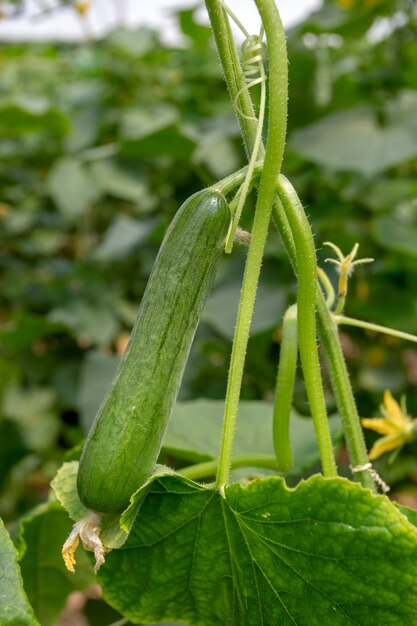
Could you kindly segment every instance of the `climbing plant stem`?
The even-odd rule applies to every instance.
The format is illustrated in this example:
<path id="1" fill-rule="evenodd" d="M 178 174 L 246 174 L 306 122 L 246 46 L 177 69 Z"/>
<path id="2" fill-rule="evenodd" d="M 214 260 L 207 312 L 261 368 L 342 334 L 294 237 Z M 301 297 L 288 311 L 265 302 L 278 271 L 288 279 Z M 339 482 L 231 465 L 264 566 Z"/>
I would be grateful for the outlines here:
<path id="1" fill-rule="evenodd" d="M 252 153 L 256 133 L 257 123 L 253 120 L 254 112 L 249 92 L 243 89 L 244 83 L 243 76 L 229 24 L 225 17 L 221 0 L 205 0 L 212 25 L 217 46 L 226 81 L 232 101 L 236 105 L 236 95 L 240 92 L 236 114 L 239 120 L 246 149 L 248 156 Z M 359 454 L 351 458 L 352 465 L 361 465 L 357 458 L 362 458 L 364 446 L 350 445 L 349 440 L 352 431 L 356 431 L 360 424 L 352 389 L 340 345 L 338 334 L 321 290 L 317 289 L 319 332 L 330 368 L 336 400 L 345 425 L 346 436 L 349 450 L 358 450 Z M 280 235 L 294 271 L 297 275 L 298 260 L 293 234 L 283 207 L 278 197 L 275 197 L 273 208 L 273 221 Z M 375 491 L 375 487 L 369 471 L 354 474 L 362 485 Z M 263 146 L 260 146 L 259 159 L 263 159 Z M 346 428 L 347 423 L 356 425 Z"/>
<path id="2" fill-rule="evenodd" d="M 310 226 L 300 201 L 293 187 L 282 174 L 278 180 L 276 188 L 292 230 L 297 254 L 298 282 L 297 311 L 299 352 L 312 416 L 318 441 L 323 472 L 325 476 L 331 477 L 337 474 L 323 390 L 316 336 L 317 269 L 315 248 Z"/>
<path id="3" fill-rule="evenodd" d="M 231 29 L 221 0 L 205 0 L 206 7 L 208 12 L 225 79 L 236 114 L 240 124 L 243 140 L 248 157 L 253 153 L 258 125 L 249 91 L 245 87 L 245 83 Z M 274 205 L 273 220 L 281 237 L 295 271 L 297 266 L 294 240 L 285 213 L 279 199 L 275 196 Z M 264 154 L 264 147 L 261 142 L 257 158 L 262 161 Z M 287 60 L 287 54 L 284 59 Z"/>
<path id="4" fill-rule="evenodd" d="M 281 167 L 285 143 L 287 110 L 287 61 L 285 36 L 280 18 L 273 0 L 255 0 L 265 29 L 270 61 L 269 98 L 269 109 L 268 136 L 263 169 L 259 185 L 259 191 L 243 282 L 230 363 L 223 424 L 216 483 L 222 492 L 229 478 L 236 421 L 247 346 L 255 301 L 257 287 L 275 192 L 276 180 Z M 219 48 L 220 58 L 225 52 L 223 44 Z M 214 11 L 217 27 L 219 15 Z M 223 19 L 227 19 L 221 7 Z M 228 48 L 226 54 L 231 55 Z"/>
<path id="5" fill-rule="evenodd" d="M 250 93 L 245 87 L 245 83 L 237 50 L 234 41 L 226 11 L 221 0 L 205 0 L 206 7 L 209 17 L 214 37 L 224 74 L 225 79 L 241 130 L 248 158 L 252 154 L 256 139 L 258 125 Z M 261 144 L 258 157 L 263 158 L 264 149 Z"/>
<path id="6" fill-rule="evenodd" d="M 348 450 L 351 466 L 355 468 L 366 467 L 369 461 L 359 417 L 350 381 L 339 338 L 337 326 L 327 306 L 322 291 L 318 290 L 317 304 L 320 336 L 328 363 L 333 388 L 340 413 L 342 418 L 346 443 Z M 374 480 L 370 468 L 362 471 L 355 471 L 354 476 L 363 486 L 376 491 Z"/>

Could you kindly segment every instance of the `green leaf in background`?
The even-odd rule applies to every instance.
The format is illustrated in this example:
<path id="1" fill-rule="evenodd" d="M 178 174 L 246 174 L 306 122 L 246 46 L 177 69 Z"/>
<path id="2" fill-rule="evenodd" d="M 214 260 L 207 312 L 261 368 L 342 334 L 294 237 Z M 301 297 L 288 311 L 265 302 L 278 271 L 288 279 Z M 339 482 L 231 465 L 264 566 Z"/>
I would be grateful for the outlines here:
<path id="1" fill-rule="evenodd" d="M 60 135 L 65 133 L 68 128 L 68 121 L 62 112 L 55 109 L 50 108 L 48 103 L 44 100 L 31 99 L 22 100 L 18 102 L 0 103 L 0 131 L 3 136 L 10 137 L 18 137 L 30 133 L 54 133 Z"/>
<path id="2" fill-rule="evenodd" d="M 56 334 L 62 331 L 64 327 L 60 324 L 53 323 L 38 315 L 27 312 L 20 311 L 16 311 L 7 324 L 3 324 L 0 329 L 0 339 L 3 348 L 7 347 L 13 350 L 22 350 L 31 346 L 32 343 L 42 338 Z"/>
<path id="3" fill-rule="evenodd" d="M 106 354 L 96 350 L 91 350 L 87 354 L 83 362 L 81 373 L 79 392 L 77 402 L 80 413 L 81 422 L 84 432 L 88 432 L 101 403 L 103 400 L 113 380 L 119 361 L 117 357 L 110 354 Z"/>
<path id="4" fill-rule="evenodd" d="M 97 139 L 99 124 L 99 113 L 93 102 L 93 106 L 77 106 L 72 113 L 71 120 L 71 128 L 65 139 L 66 152 L 75 153 L 90 147 L 94 145 Z"/>
<path id="5" fill-rule="evenodd" d="M 157 105 L 151 109 L 136 107 L 124 113 L 121 120 L 121 135 L 123 142 L 120 148 L 121 155 L 148 158 L 162 156 L 168 156 L 174 158 L 190 158 L 196 146 L 195 141 L 185 134 L 178 124 L 180 118 L 179 113 L 175 108 L 165 105 Z"/>
<path id="6" fill-rule="evenodd" d="M 401 117 L 394 123 L 389 123 L 384 127 L 379 126 L 374 112 L 370 107 L 359 105 L 351 109 L 334 112 L 311 125 L 296 131 L 292 134 L 289 145 L 292 150 L 307 159 L 332 170 L 357 172 L 366 176 L 371 176 L 392 166 L 417 156 L 417 130 L 410 129 Z"/>
<path id="7" fill-rule="evenodd" d="M 203 311 L 202 318 L 207 323 L 218 333 L 229 340 L 233 340 L 237 311 L 241 289 L 241 285 L 236 282 L 232 284 L 228 282 L 215 290 L 209 298 Z M 278 326 L 281 321 L 284 310 L 287 294 L 276 284 L 261 281 L 258 288 L 253 320 L 251 327 L 251 335 L 255 335 Z"/>
<path id="8" fill-rule="evenodd" d="M 22 434 L 18 426 L 10 420 L 0 418 L 0 489 L 2 489 L 14 465 L 15 465 L 29 452 L 23 441 Z"/>
<path id="9" fill-rule="evenodd" d="M 85 165 L 77 159 L 69 157 L 62 157 L 55 162 L 48 176 L 47 185 L 50 193 L 56 205 L 59 210 L 67 220 L 72 221 L 84 215 L 87 210 L 100 196 L 100 191 L 95 179 L 87 169 Z"/>
<path id="10" fill-rule="evenodd" d="M 415 195 L 415 190 L 412 181 L 403 178 L 395 179 L 384 178 L 380 180 L 373 180 L 370 186 L 366 190 L 363 196 L 363 202 L 369 207 L 375 211 L 391 211 L 404 202 L 408 202 L 412 201 Z"/>
<path id="11" fill-rule="evenodd" d="M 162 130 L 170 127 L 179 121 L 179 113 L 174 107 L 166 105 L 160 104 L 152 108 L 152 110 L 142 107 L 136 107 L 125 111 L 121 117 L 121 135 L 124 140 L 134 140 L 138 141 L 147 137 L 152 136 L 156 133 Z"/>
<path id="12" fill-rule="evenodd" d="M 178 17 L 179 23 L 182 33 L 188 37 L 193 42 L 195 46 L 204 49 L 208 44 L 212 36 L 211 29 L 209 26 L 198 23 L 195 18 L 196 8 L 189 9 L 178 11 Z"/>
<path id="13" fill-rule="evenodd" d="M 112 341 L 118 329 L 118 323 L 112 312 L 107 308 L 98 304 L 92 304 L 88 302 L 80 300 L 73 300 L 64 307 L 53 309 L 47 318 L 52 322 L 63 324 L 68 328 L 79 341 L 106 346 Z"/>
<path id="14" fill-rule="evenodd" d="M 403 224 L 391 217 L 380 217 L 373 220 L 371 232 L 375 241 L 384 248 L 410 257 L 417 258 L 417 226 Z M 414 209 L 417 211 L 417 207 Z"/>
<path id="15" fill-rule="evenodd" d="M 0 624 L 3 626 L 39 626 L 24 590 L 22 578 L 17 559 L 17 553 L 8 533 L 1 519 L 0 520 Z"/>
<path id="16" fill-rule="evenodd" d="M 217 179 L 221 179 L 239 168 L 240 159 L 233 142 L 230 138 L 218 132 L 212 132 L 199 137 L 199 141 L 198 146 L 193 155 L 193 161 L 198 164 L 202 164 L 206 166 L 210 173 Z"/>
<path id="17" fill-rule="evenodd" d="M 19 431 L 26 446 L 30 450 L 41 451 L 49 448 L 55 443 L 60 429 L 60 424 L 57 418 L 54 405 L 56 400 L 53 390 L 47 387 L 34 387 L 26 389 L 17 385 L 12 385 L 7 390 L 4 397 L 4 404 L 3 406 L 4 414 L 18 425 Z"/>
<path id="18" fill-rule="evenodd" d="M 64 607 L 69 594 L 76 590 L 83 590 L 94 584 L 95 580 L 91 564 L 85 553 L 81 549 L 77 555 L 77 569 L 75 574 L 71 574 L 66 569 L 61 554 L 61 548 L 72 527 L 72 522 L 63 508 L 58 503 L 54 502 L 46 505 L 42 505 L 29 514 L 20 522 L 18 543 L 21 553 L 21 569 L 25 588 L 36 615 L 42 626 L 52 626 L 56 623 L 56 619 Z"/>
<path id="19" fill-rule="evenodd" d="M 125 215 L 120 215 L 115 218 L 106 232 L 101 243 L 96 249 L 94 253 L 94 258 L 104 261 L 114 261 L 121 260 L 128 256 L 131 251 L 139 246 L 146 241 L 153 229 L 155 224 L 154 220 L 137 220 Z"/>
<path id="20" fill-rule="evenodd" d="M 195 401 L 178 402 L 175 407 L 163 441 L 163 446 L 165 450 L 191 463 L 198 463 L 218 457 L 224 406 L 224 401 L 199 399 Z M 234 447 L 234 454 L 267 454 L 274 455 L 272 440 L 272 403 L 257 401 L 241 401 L 239 405 L 238 421 Z M 294 458 L 294 463 L 291 474 L 300 474 L 319 460 L 319 454 L 312 419 L 300 417 L 293 411 L 291 418 L 291 440 Z M 334 444 L 340 443 L 342 435 L 341 422 L 336 416 L 329 419 Z M 246 471 L 246 475 L 250 474 L 250 470 L 240 470 Z"/>
<path id="21" fill-rule="evenodd" d="M 150 52 L 155 48 L 158 40 L 155 32 L 147 27 L 140 27 L 128 30 L 121 28 L 114 31 L 109 35 L 108 42 L 111 48 L 115 49 L 131 57 L 141 58 L 141 57 Z"/>
<path id="22" fill-rule="evenodd" d="M 219 493 L 177 476 L 166 475 L 151 481 L 129 537 L 121 549 L 110 552 L 98 574 L 105 600 L 132 621 L 152 622 L 179 619 L 196 626 L 216 626 L 229 623 L 241 626 L 279 625 L 342 626 L 353 624 L 383 624 L 387 626 L 413 626 L 417 620 L 417 530 L 387 498 L 373 495 L 359 486 L 344 479 L 326 479 L 316 475 L 290 491 L 280 477 L 255 480 L 245 487 L 237 483 L 227 486 L 224 499 Z"/>
<path id="23" fill-rule="evenodd" d="M 103 191 L 113 196 L 132 202 L 145 211 L 148 210 L 154 201 L 150 194 L 148 187 L 143 177 L 136 171 L 126 168 L 119 164 L 114 160 L 108 160 L 102 159 L 91 164 L 91 170 L 98 183 Z"/>
<path id="24" fill-rule="evenodd" d="M 141 139 L 130 139 L 123 142 L 120 147 L 120 155 L 137 158 L 168 157 L 178 159 L 190 159 L 196 145 L 193 139 L 177 125 L 171 125 Z"/>
<path id="25" fill-rule="evenodd" d="M 396 505 L 403 515 L 408 519 L 410 523 L 417 527 L 417 511 L 414 509 L 410 509 L 409 507 L 396 503 Z"/>

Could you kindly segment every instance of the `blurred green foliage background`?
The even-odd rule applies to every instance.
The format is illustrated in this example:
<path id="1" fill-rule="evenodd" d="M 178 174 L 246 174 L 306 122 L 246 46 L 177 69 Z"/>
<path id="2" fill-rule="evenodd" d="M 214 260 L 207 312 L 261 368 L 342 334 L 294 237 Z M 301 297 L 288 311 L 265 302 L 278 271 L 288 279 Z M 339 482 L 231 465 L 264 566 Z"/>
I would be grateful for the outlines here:
<path id="1" fill-rule="evenodd" d="M 175 212 L 188 196 L 245 164 L 242 144 L 208 28 L 195 22 L 193 10 L 183 10 L 177 16 L 185 46 L 172 49 L 163 44 L 156 33 L 146 29 L 113 31 L 106 39 L 78 44 L 2 44 L 0 54 L 0 232 L 1 236 L 0 391 L 0 515 L 10 522 L 46 497 L 50 481 L 66 452 L 84 438 L 122 353 L 162 237 Z M 325 2 L 323 8 L 288 33 L 290 81 L 289 129 L 285 168 L 306 207 L 313 227 L 321 266 L 328 253 L 321 245 L 329 239 L 347 252 L 359 241 L 360 256 L 375 257 L 375 263 L 359 268 L 352 279 L 346 314 L 417 334 L 417 72 L 417 9 L 415 0 L 339 0 Z M 245 251 L 239 248 L 224 261 L 195 341 L 181 391 L 181 398 L 223 398 Z M 284 308 L 294 301 L 297 286 L 277 235 L 271 230 L 262 276 L 244 380 L 243 399 L 272 399 L 279 351 L 279 329 Z M 352 329 L 343 329 L 342 339 L 362 416 L 378 415 L 383 390 L 389 388 L 397 398 L 407 393 L 409 413 L 417 416 L 417 352 L 414 345 Z M 383 475 L 400 487 L 417 481 L 417 459 L 412 448 L 406 449 L 393 469 L 382 466 Z M 299 413 L 309 413 L 301 378 L 297 381 L 295 405 Z M 243 218 L 250 231 L 253 197 Z M 328 391 L 329 408 L 334 411 L 334 401 Z"/>

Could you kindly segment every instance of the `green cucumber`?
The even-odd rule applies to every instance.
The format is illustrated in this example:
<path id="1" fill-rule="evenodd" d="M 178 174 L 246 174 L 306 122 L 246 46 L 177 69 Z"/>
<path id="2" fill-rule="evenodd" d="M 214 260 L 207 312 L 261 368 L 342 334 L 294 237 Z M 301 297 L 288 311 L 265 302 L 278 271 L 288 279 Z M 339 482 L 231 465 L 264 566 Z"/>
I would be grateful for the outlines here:
<path id="1" fill-rule="evenodd" d="M 222 253 L 230 221 L 230 211 L 224 197 L 216 191 L 204 190 L 189 198 L 178 211 L 164 238 L 145 291 L 129 343 L 112 385 L 100 408 L 89 433 L 81 456 L 77 482 L 79 496 L 84 505 L 93 511 L 106 513 L 122 511 L 129 503 L 130 496 L 143 484 L 153 471 L 161 446 L 162 438 L 176 398 L 189 352 L 202 310 L 213 282 Z"/>

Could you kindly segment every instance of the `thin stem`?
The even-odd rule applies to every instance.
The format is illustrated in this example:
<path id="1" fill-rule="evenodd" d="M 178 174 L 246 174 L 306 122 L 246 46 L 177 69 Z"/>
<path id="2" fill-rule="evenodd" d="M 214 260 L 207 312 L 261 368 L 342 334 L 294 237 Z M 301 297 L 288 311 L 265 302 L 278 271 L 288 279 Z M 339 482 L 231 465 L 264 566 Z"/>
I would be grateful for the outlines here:
<path id="1" fill-rule="evenodd" d="M 328 422 L 322 382 L 316 337 L 316 303 L 318 288 L 316 276 L 317 276 L 316 255 L 313 237 L 309 223 L 299 199 L 294 189 L 287 179 L 281 175 L 278 180 L 277 190 L 293 233 L 298 261 L 298 296 L 297 300 L 298 314 L 298 334 L 300 357 L 312 416 L 318 441 L 323 472 L 325 476 L 332 477 L 337 475 L 336 465 Z"/>
<path id="2" fill-rule="evenodd" d="M 322 292 L 318 289 L 317 296 L 319 331 L 326 357 L 328 361 L 333 390 L 335 394 L 337 404 L 342 418 L 345 438 L 352 467 L 366 467 L 368 463 L 368 457 L 358 412 L 340 342 L 337 326 L 327 306 Z M 375 484 L 372 475 L 372 470 L 367 469 L 354 472 L 354 478 L 358 478 L 362 486 L 376 492 Z"/>
<path id="3" fill-rule="evenodd" d="M 222 4 L 224 8 L 228 14 L 238 27 L 244 35 L 246 38 L 250 37 L 250 34 L 246 29 L 242 23 L 234 13 L 222 0 Z"/>
<path id="4" fill-rule="evenodd" d="M 265 156 L 264 169 L 261 182 L 267 181 L 271 188 L 274 187 L 276 178 L 281 169 L 285 146 L 287 127 L 288 99 L 288 63 L 285 34 L 279 13 L 274 0 L 255 0 L 265 32 L 267 42 L 269 61 L 269 107 L 267 148 Z M 265 167 L 268 172 L 265 174 Z M 274 163 L 274 167 L 269 166 Z"/>
<path id="5" fill-rule="evenodd" d="M 339 292 L 338 296 L 337 305 L 335 310 L 335 314 L 338 315 L 342 313 L 345 305 L 347 293 L 345 292 L 342 296 Z"/>
<path id="6" fill-rule="evenodd" d="M 226 195 L 232 191 L 237 187 L 243 183 L 247 175 L 249 167 L 248 165 L 221 180 L 216 182 L 211 188 L 217 190 L 223 194 Z M 251 184 L 254 184 L 262 172 L 263 166 L 263 161 L 257 161 L 254 168 L 253 174 L 251 178 Z"/>
<path id="7" fill-rule="evenodd" d="M 332 284 L 329 279 L 326 273 L 319 267 L 317 267 L 317 272 L 320 282 L 325 290 L 326 296 L 326 303 L 329 309 L 332 309 L 335 299 L 335 293 Z"/>
<path id="8" fill-rule="evenodd" d="M 245 83 L 236 48 L 228 21 L 225 18 L 222 0 L 205 0 L 206 7 L 209 15 L 226 82 L 235 111 L 240 124 L 243 140 L 248 156 L 252 153 L 255 143 L 256 134 L 258 125 L 250 95 L 245 87 Z M 296 273 L 297 262 L 294 239 L 286 216 L 278 197 L 275 197 L 273 219 Z M 261 143 L 258 156 L 261 160 L 264 155 L 264 147 Z"/>
<path id="9" fill-rule="evenodd" d="M 416 343 L 417 343 L 417 336 L 412 334 L 411 334 L 387 327 L 372 323 L 343 316 L 345 315 L 333 315 L 333 318 L 338 325 L 347 325 L 356 327 L 388 335 Z"/>
<path id="10" fill-rule="evenodd" d="M 273 421 L 273 439 L 278 470 L 285 472 L 288 471 L 292 465 L 293 460 L 290 439 L 290 420 L 298 351 L 297 328 L 297 305 L 292 305 L 286 312 L 283 319 L 281 345 L 277 378 L 274 400 Z"/>
<path id="11" fill-rule="evenodd" d="M 241 467 L 255 467 L 269 469 L 277 471 L 278 469 L 276 458 L 270 455 L 244 454 L 236 455 L 231 459 L 231 468 L 234 469 Z M 193 480 L 198 480 L 206 477 L 215 476 L 217 472 L 219 464 L 219 460 L 214 460 L 206 462 L 192 465 L 178 470 L 178 473 Z"/>
<path id="12" fill-rule="evenodd" d="M 206 7 L 209 17 L 228 89 L 241 129 L 248 158 L 252 153 L 255 143 L 258 124 L 255 114 L 250 94 L 246 88 L 241 66 L 228 19 L 222 0 L 205 0 Z M 263 146 L 259 153 L 259 158 L 263 157 Z"/>
<path id="13" fill-rule="evenodd" d="M 233 217 L 230 233 L 227 241 L 225 249 L 229 254 L 232 250 L 235 233 L 239 223 L 243 207 L 247 197 L 249 189 L 256 165 L 256 162 L 262 141 L 262 133 L 264 122 L 264 118 L 266 102 L 266 88 L 265 83 L 266 79 L 264 67 L 262 62 L 259 62 L 261 80 L 261 98 L 257 131 L 254 146 L 249 163 L 246 177 L 241 189 L 239 191 L 239 198 L 235 213 Z"/>
<path id="14" fill-rule="evenodd" d="M 263 170 L 260 183 L 251 240 L 245 270 L 230 363 L 228 382 L 216 484 L 222 493 L 228 483 L 236 422 L 246 352 L 261 266 L 275 191 L 276 179 L 281 167 L 285 141 L 287 109 L 287 87 L 288 81 L 285 36 L 278 12 L 273 0 L 256 0 L 265 30 L 269 52 L 270 64 L 269 98 L 270 102 L 269 115 L 269 130 Z"/>
<path id="15" fill-rule="evenodd" d="M 368 461 L 367 453 L 354 396 L 339 339 L 338 330 L 331 313 L 327 306 L 322 290 L 317 289 L 317 308 L 319 336 L 329 365 L 333 389 L 338 407 L 343 423 L 345 437 L 352 466 L 356 467 L 365 466 Z M 297 267 L 297 258 L 294 254 L 292 247 L 288 243 L 288 239 L 282 223 L 282 211 L 278 213 L 279 205 L 274 204 L 274 222 L 277 229 L 280 233 L 295 272 Z M 371 471 L 367 470 L 354 473 L 354 478 L 359 480 L 363 487 L 368 488 L 375 493 L 376 489 Z"/>
<path id="16" fill-rule="evenodd" d="M 288 256 L 294 272 L 297 277 L 298 272 L 298 259 L 294 235 L 287 215 L 280 198 L 277 193 L 274 200 L 272 220 L 281 238 L 285 250 Z"/>

